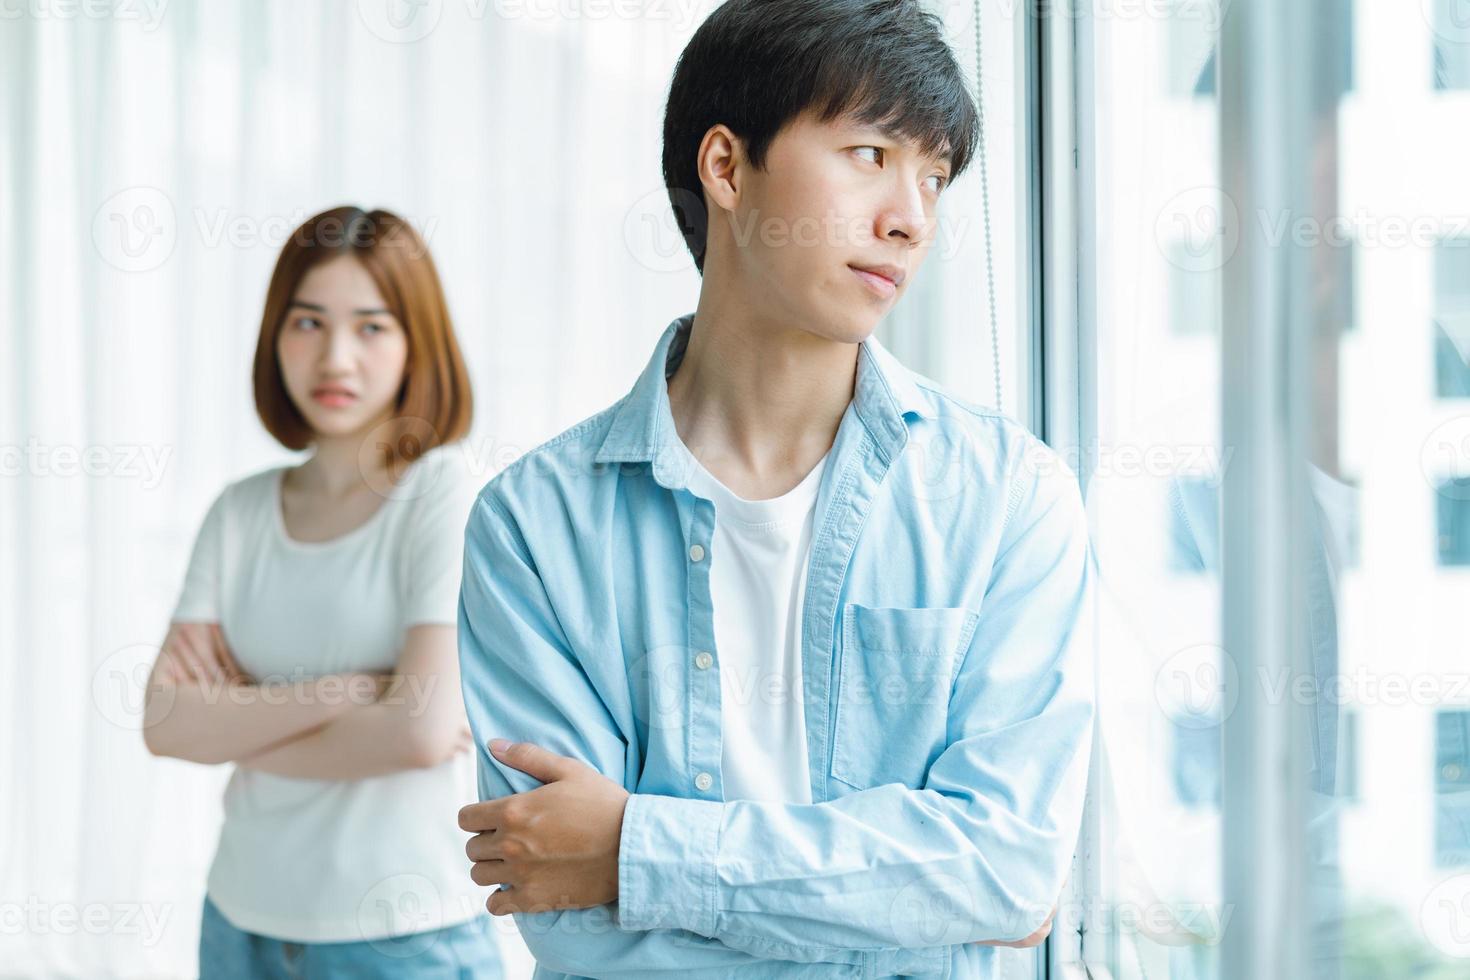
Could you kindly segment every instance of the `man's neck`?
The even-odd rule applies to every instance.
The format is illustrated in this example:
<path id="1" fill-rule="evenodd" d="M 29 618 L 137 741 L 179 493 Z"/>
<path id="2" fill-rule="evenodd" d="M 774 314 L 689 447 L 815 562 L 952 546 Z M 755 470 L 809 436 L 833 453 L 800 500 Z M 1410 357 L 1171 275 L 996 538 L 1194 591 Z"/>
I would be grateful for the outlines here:
<path id="1" fill-rule="evenodd" d="M 703 466 L 732 492 L 747 499 L 767 499 L 784 494 L 798 484 L 829 450 L 854 390 L 859 345 L 826 339 L 799 328 L 760 321 L 701 298 L 684 358 L 668 383 L 670 405 L 679 437 Z"/>

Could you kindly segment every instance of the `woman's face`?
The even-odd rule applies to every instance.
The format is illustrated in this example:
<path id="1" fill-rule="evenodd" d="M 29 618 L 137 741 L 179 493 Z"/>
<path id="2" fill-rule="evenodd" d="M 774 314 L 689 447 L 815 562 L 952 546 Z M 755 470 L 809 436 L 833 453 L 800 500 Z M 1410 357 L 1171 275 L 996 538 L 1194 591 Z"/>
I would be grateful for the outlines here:
<path id="1" fill-rule="evenodd" d="M 371 276 L 354 257 L 344 255 L 312 268 L 299 282 L 277 342 L 277 354 L 290 398 L 319 437 L 340 437 L 363 433 L 392 416 L 406 370 L 408 347 L 405 329 L 388 310 Z"/>

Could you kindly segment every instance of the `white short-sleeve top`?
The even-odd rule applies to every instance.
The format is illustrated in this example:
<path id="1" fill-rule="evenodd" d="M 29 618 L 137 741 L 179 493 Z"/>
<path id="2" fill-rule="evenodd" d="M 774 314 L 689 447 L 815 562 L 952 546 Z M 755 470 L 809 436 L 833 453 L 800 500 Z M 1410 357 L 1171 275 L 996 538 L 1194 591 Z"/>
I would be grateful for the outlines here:
<path id="1" fill-rule="evenodd" d="M 289 538 L 282 515 L 280 489 L 285 466 L 263 470 L 233 482 L 214 500 L 199 531 L 172 621 L 217 621 L 239 666 L 253 677 L 294 679 L 332 673 L 392 671 L 412 624 L 456 624 L 465 527 L 478 486 L 470 477 L 460 445 L 434 448 L 416 461 L 366 522 L 329 542 L 308 543 Z M 443 764 L 359 780 L 301 779 L 236 768 L 224 791 L 224 823 L 207 882 L 207 894 L 229 921 L 245 931 L 296 942 L 362 941 L 441 928 L 481 915 L 490 889 L 471 882 L 457 810 L 477 798 L 473 753 L 462 752 Z"/>

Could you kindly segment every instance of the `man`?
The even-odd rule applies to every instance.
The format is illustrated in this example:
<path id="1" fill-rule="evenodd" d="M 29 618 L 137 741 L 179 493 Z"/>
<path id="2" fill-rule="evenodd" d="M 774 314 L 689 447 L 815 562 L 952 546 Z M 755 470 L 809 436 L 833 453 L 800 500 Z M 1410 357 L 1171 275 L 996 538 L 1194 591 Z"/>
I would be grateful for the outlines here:
<path id="1" fill-rule="evenodd" d="M 1049 450 L 1007 417 L 966 405 L 898 364 L 870 335 L 906 290 L 933 240 L 942 188 L 963 171 L 976 144 L 977 113 L 937 22 L 911 0 L 728 0 L 699 28 L 676 68 L 665 119 L 664 173 L 703 282 L 697 310 L 666 328 L 642 376 L 623 400 L 524 456 L 484 487 L 468 524 L 459 623 L 465 705 L 479 746 L 479 797 L 459 814 L 476 883 L 501 885 L 487 904 L 493 914 L 513 913 L 543 976 L 995 976 L 998 945 L 1034 945 L 1046 934 L 1078 834 L 1094 709 L 1086 633 L 1093 575 L 1077 481 Z"/>

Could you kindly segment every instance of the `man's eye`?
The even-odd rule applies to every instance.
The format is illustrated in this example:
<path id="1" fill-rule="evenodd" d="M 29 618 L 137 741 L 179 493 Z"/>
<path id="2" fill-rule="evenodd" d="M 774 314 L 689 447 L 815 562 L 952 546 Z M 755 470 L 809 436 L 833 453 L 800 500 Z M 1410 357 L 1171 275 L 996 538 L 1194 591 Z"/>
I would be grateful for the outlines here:
<path id="1" fill-rule="evenodd" d="M 873 162 L 881 162 L 882 148 L 871 146 L 864 146 L 856 148 L 859 153 L 867 151 L 871 151 L 874 157 Z"/>
<path id="2" fill-rule="evenodd" d="M 941 175 L 933 175 L 927 179 L 935 181 L 934 190 L 936 194 L 942 193 L 944 189 L 948 186 L 948 179 Z"/>

